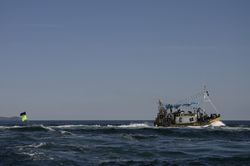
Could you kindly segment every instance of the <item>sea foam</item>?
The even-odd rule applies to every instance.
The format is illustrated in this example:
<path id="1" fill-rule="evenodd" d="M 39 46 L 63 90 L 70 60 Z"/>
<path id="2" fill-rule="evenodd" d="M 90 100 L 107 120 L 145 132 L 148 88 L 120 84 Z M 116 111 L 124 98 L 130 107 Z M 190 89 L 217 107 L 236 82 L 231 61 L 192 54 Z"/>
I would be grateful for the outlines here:
<path id="1" fill-rule="evenodd" d="M 227 126 L 221 121 L 216 121 L 212 123 L 211 126 L 216 127 L 220 127 Z"/>
<path id="2" fill-rule="evenodd" d="M 148 125 L 149 124 L 143 123 L 134 123 L 127 125 L 121 125 L 116 127 L 123 128 L 146 128 L 153 127 Z"/>

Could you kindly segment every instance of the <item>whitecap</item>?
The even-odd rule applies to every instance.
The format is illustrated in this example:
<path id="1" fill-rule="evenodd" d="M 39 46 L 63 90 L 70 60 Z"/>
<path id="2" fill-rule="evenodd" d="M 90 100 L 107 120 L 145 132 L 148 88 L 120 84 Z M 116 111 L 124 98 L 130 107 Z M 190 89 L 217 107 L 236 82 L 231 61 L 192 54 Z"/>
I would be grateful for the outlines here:
<path id="1" fill-rule="evenodd" d="M 188 128 L 197 129 L 202 129 L 210 127 L 222 127 L 227 126 L 221 121 L 217 121 L 210 124 L 210 125 L 196 126 L 187 126 Z"/>
<path id="2" fill-rule="evenodd" d="M 94 128 L 98 127 L 97 128 L 102 126 L 97 124 L 95 125 L 65 125 L 53 126 L 53 128 L 65 129 L 69 129 L 73 128 L 71 129 L 78 128 L 89 128 L 96 127 Z"/>
<path id="3" fill-rule="evenodd" d="M 46 143 L 42 142 L 38 144 L 27 145 L 30 147 L 38 148 L 46 145 Z"/>
<path id="4" fill-rule="evenodd" d="M 232 127 L 226 126 L 222 128 L 225 130 L 238 131 L 250 131 L 250 127 Z"/>
<path id="5" fill-rule="evenodd" d="M 0 126 L 0 129 L 7 129 L 9 127 L 5 126 Z"/>
<path id="6" fill-rule="evenodd" d="M 216 121 L 210 124 L 212 125 L 209 126 L 218 127 L 222 127 L 227 126 L 221 121 Z"/>
<path id="7" fill-rule="evenodd" d="M 54 129 L 48 126 L 41 125 L 39 126 L 50 131 L 56 131 Z"/>
<path id="8" fill-rule="evenodd" d="M 61 130 L 60 133 L 63 134 L 73 135 L 74 134 L 68 131 Z"/>
<path id="9" fill-rule="evenodd" d="M 53 128 L 68 128 L 81 127 L 85 125 L 59 125 L 57 126 L 53 126 Z"/>
<path id="10" fill-rule="evenodd" d="M 35 153 L 32 153 L 24 152 L 20 154 L 22 154 L 27 155 L 31 157 L 35 156 Z"/>
<path id="11" fill-rule="evenodd" d="M 0 129 L 7 129 L 20 128 L 25 127 L 23 126 L 18 126 L 14 125 L 16 126 L 0 126 Z"/>
<path id="12" fill-rule="evenodd" d="M 18 150 L 22 150 L 28 148 L 38 148 L 46 145 L 46 143 L 45 142 L 41 142 L 41 143 L 36 144 L 38 143 L 36 143 L 28 145 L 16 146 L 16 147 L 20 149 Z"/>
<path id="13" fill-rule="evenodd" d="M 116 127 L 123 128 L 148 128 L 153 127 L 148 125 L 149 124 L 143 123 L 132 123 L 128 125 L 121 125 Z"/>

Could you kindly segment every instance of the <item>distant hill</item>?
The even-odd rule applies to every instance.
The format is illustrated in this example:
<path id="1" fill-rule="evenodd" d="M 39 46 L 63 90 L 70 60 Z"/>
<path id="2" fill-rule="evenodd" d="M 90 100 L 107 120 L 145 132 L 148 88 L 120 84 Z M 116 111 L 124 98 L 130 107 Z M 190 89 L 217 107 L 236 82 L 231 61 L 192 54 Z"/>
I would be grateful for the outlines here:
<path id="1" fill-rule="evenodd" d="M 0 117 L 0 121 L 19 121 L 21 119 L 18 117 Z"/>

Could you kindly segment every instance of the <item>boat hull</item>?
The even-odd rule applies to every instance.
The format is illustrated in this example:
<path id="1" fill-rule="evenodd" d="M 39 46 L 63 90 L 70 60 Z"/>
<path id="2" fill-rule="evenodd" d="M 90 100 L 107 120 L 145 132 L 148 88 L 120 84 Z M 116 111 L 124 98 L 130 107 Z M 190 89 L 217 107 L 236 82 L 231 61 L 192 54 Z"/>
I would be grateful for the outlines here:
<path id="1" fill-rule="evenodd" d="M 155 123 L 155 126 L 160 127 L 179 127 L 194 126 L 202 126 L 200 127 L 204 126 L 208 126 L 212 124 L 213 123 L 220 121 L 220 117 L 216 117 L 218 118 L 210 119 L 208 121 L 204 122 L 196 122 L 192 123 L 176 124 L 172 124 L 168 125 L 160 124 L 160 125 Z"/>

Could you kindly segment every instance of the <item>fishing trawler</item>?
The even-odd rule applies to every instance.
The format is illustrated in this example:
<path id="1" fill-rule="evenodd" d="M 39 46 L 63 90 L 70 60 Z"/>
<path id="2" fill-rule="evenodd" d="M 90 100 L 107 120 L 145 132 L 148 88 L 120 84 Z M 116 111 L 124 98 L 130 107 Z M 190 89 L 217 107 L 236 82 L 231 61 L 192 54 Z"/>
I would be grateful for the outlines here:
<path id="1" fill-rule="evenodd" d="M 182 101 L 181 101 L 176 104 L 168 104 L 164 105 L 161 100 L 159 100 L 158 113 L 158 114 L 154 122 L 155 127 L 156 126 L 169 127 L 174 127 L 195 126 L 208 126 L 219 121 L 220 121 L 220 114 L 218 114 L 215 106 L 212 102 L 209 96 L 209 92 L 205 89 L 207 88 L 205 86 L 203 91 Z M 212 113 L 210 114 L 206 113 L 206 110 L 199 105 L 204 105 L 204 103 L 209 103 L 215 111 L 217 113 Z M 198 102 L 196 101 L 200 101 L 200 103 Z M 199 99 L 202 98 L 201 100 Z"/>

